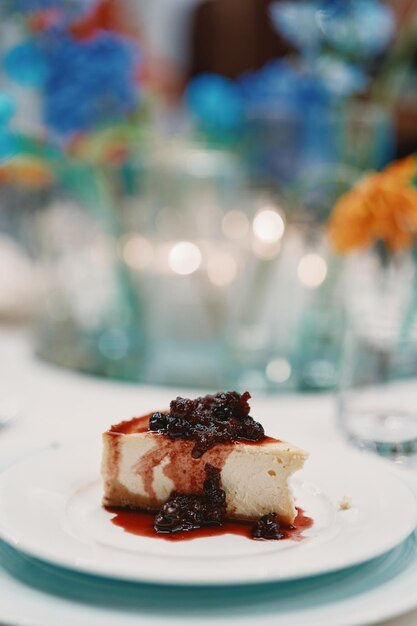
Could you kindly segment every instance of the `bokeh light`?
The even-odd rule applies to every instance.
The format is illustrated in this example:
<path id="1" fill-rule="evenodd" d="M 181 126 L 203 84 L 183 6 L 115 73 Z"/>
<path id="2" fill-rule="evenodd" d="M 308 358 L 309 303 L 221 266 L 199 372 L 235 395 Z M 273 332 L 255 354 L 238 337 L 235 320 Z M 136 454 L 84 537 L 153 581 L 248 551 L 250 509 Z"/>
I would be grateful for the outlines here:
<path id="1" fill-rule="evenodd" d="M 257 238 L 264 242 L 271 243 L 279 241 L 283 236 L 285 229 L 285 224 L 282 216 L 274 208 L 264 208 L 257 213 L 253 221 L 253 232 Z"/>
<path id="2" fill-rule="evenodd" d="M 287 360 L 282 358 L 271 359 L 267 365 L 266 370 L 266 374 L 269 380 L 276 383 L 281 383 L 285 382 L 290 378 L 291 374 L 291 366 Z"/>
<path id="3" fill-rule="evenodd" d="M 197 270 L 201 265 L 202 259 L 201 251 L 197 245 L 191 242 L 186 241 L 182 241 L 173 245 L 169 253 L 168 261 L 169 265 L 173 272 L 182 275 L 186 275 L 191 274 Z"/>
<path id="4" fill-rule="evenodd" d="M 237 210 L 232 210 L 225 214 L 222 220 L 222 230 L 225 236 L 230 239 L 235 240 L 242 239 L 246 237 L 249 231 L 249 223 L 248 219 L 245 214 L 241 211 Z"/>
<path id="5" fill-rule="evenodd" d="M 262 260 L 271 260 L 275 258 L 279 253 L 281 249 L 281 241 L 271 242 L 266 242 L 259 239 L 254 239 L 252 243 L 252 248 L 254 255 L 258 258 Z"/>
<path id="6" fill-rule="evenodd" d="M 311 288 L 315 288 L 321 285 L 325 280 L 327 273 L 327 265 L 323 257 L 315 253 L 309 253 L 302 257 L 298 265 L 297 272 L 298 277 L 301 283 L 307 287 Z"/>
<path id="7" fill-rule="evenodd" d="M 237 274 L 238 265 L 236 260 L 232 254 L 227 252 L 218 252 L 211 255 L 207 263 L 207 271 L 209 278 L 213 284 L 220 286 L 225 286 L 229 284 L 233 281 Z"/>
<path id="8" fill-rule="evenodd" d="M 127 235 L 121 239 L 121 253 L 124 260 L 127 264 L 134 269 L 141 270 L 148 266 L 152 261 L 154 252 L 152 244 L 145 238 L 139 235 Z"/>

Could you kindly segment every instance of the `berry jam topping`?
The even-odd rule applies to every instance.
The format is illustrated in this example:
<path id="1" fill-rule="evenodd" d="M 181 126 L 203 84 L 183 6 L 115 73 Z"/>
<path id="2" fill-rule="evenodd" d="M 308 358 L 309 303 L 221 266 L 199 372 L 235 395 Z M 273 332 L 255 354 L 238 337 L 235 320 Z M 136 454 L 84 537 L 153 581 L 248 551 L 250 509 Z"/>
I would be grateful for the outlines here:
<path id="1" fill-rule="evenodd" d="M 206 526 L 221 526 L 225 518 L 226 512 L 226 504 L 225 493 L 220 486 L 220 470 L 209 464 L 205 464 L 206 479 L 203 486 L 204 490 L 203 495 L 185 495 L 174 492 L 155 517 L 154 528 L 157 533 L 174 533 L 182 531 L 188 531 Z"/>
<path id="2" fill-rule="evenodd" d="M 276 539 L 278 540 L 284 538 L 285 536 L 280 530 L 280 526 L 277 517 L 275 513 L 269 513 L 269 514 L 262 516 L 254 526 L 252 532 L 252 537 L 255 539 L 268 539 L 266 540 Z"/>
<path id="3" fill-rule="evenodd" d="M 248 414 L 250 409 L 248 401 L 251 396 L 248 391 L 241 394 L 230 391 L 205 396 L 192 400 L 178 397 L 170 403 L 170 411 L 166 413 L 157 412 L 151 415 L 149 423 L 149 429 L 167 435 L 171 438 L 190 439 L 196 442 L 192 452 L 192 458 L 199 458 L 209 449 L 219 443 L 228 443 L 239 440 L 256 442 L 261 440 L 265 437 L 263 427 Z"/>

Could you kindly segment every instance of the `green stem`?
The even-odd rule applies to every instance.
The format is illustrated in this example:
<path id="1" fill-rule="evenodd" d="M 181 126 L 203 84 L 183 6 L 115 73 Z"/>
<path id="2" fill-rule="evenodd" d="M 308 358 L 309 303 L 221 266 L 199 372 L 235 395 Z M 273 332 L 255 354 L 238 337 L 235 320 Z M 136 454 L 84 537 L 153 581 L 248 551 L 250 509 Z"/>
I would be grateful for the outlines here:
<path id="1" fill-rule="evenodd" d="M 371 92 L 371 100 L 380 102 L 390 108 L 394 108 L 395 103 L 399 99 L 404 83 L 412 65 L 414 54 L 417 49 L 417 0 L 414 3 L 415 6 L 410 20 L 406 20 L 397 34 L 396 40 L 390 50 L 380 71 L 379 76 L 374 82 Z"/>
<path id="2" fill-rule="evenodd" d="M 416 318 L 417 310 L 417 245 L 414 245 L 411 251 L 414 267 L 411 291 L 409 304 L 408 304 L 401 326 L 399 336 L 399 343 L 406 343 L 409 339 Z"/>

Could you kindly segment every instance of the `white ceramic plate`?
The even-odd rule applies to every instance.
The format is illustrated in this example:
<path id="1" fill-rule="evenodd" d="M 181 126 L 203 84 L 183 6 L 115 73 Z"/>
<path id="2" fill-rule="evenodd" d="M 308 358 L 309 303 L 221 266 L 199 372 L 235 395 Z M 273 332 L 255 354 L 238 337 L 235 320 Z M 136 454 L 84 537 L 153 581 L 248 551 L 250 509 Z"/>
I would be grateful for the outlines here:
<path id="1" fill-rule="evenodd" d="M 101 487 L 99 475 L 100 451 L 94 446 L 84 445 L 47 451 L 11 468 L 0 476 L 0 537 L 27 554 L 55 564 L 87 573 L 126 580 L 170 584 L 204 585 L 250 583 L 291 580 L 334 571 L 364 562 L 389 550 L 404 540 L 417 525 L 417 502 L 411 490 L 378 459 L 339 447 L 334 459 L 326 448 L 310 449 L 311 457 L 306 466 L 293 483 L 297 502 L 314 520 L 314 526 L 305 533 L 305 541 L 258 542 L 234 535 L 224 535 L 181 542 L 173 542 L 131 535 L 110 522 L 112 515 L 100 507 Z M 352 506 L 349 510 L 339 511 L 339 501 L 346 496 L 350 498 Z"/>
<path id="2" fill-rule="evenodd" d="M 405 613 L 417 606 L 417 535 L 413 534 L 404 542 L 386 554 L 367 563 L 335 573 L 296 581 L 244 586 L 208 587 L 167 586 L 133 583 L 89 576 L 57 567 L 29 557 L 0 541 L 0 623 L 16 626 L 195 626 L 300 626 L 369 626 Z M 416 626 L 417 614 L 413 613 L 399 622 L 397 626 Z"/>

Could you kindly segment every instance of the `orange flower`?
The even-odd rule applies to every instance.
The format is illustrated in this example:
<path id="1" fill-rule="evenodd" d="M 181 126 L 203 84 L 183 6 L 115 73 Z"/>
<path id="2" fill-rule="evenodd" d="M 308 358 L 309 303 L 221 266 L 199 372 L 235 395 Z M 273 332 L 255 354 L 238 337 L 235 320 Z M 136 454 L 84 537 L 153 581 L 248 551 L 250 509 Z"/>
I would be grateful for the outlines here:
<path id="1" fill-rule="evenodd" d="M 412 186 L 411 181 L 417 170 L 417 159 L 413 156 L 390 165 L 382 173 L 372 173 L 360 182 L 349 192 L 341 197 L 336 204 L 329 222 L 329 234 L 330 240 L 336 250 L 342 253 L 370 246 L 377 241 L 383 241 L 391 252 L 410 247 L 417 232 L 417 188 Z"/>
<path id="2" fill-rule="evenodd" d="M 34 157 L 22 156 L 18 156 L 0 167 L 0 184 L 5 183 L 18 184 L 25 187 L 34 188 L 41 188 L 52 184 L 53 177 L 49 167 L 41 160 Z"/>
<path id="3" fill-rule="evenodd" d="M 384 173 L 392 175 L 405 182 L 411 182 L 413 178 L 417 173 L 417 154 L 412 154 L 404 158 L 393 162 L 388 166 L 384 169 Z"/>

